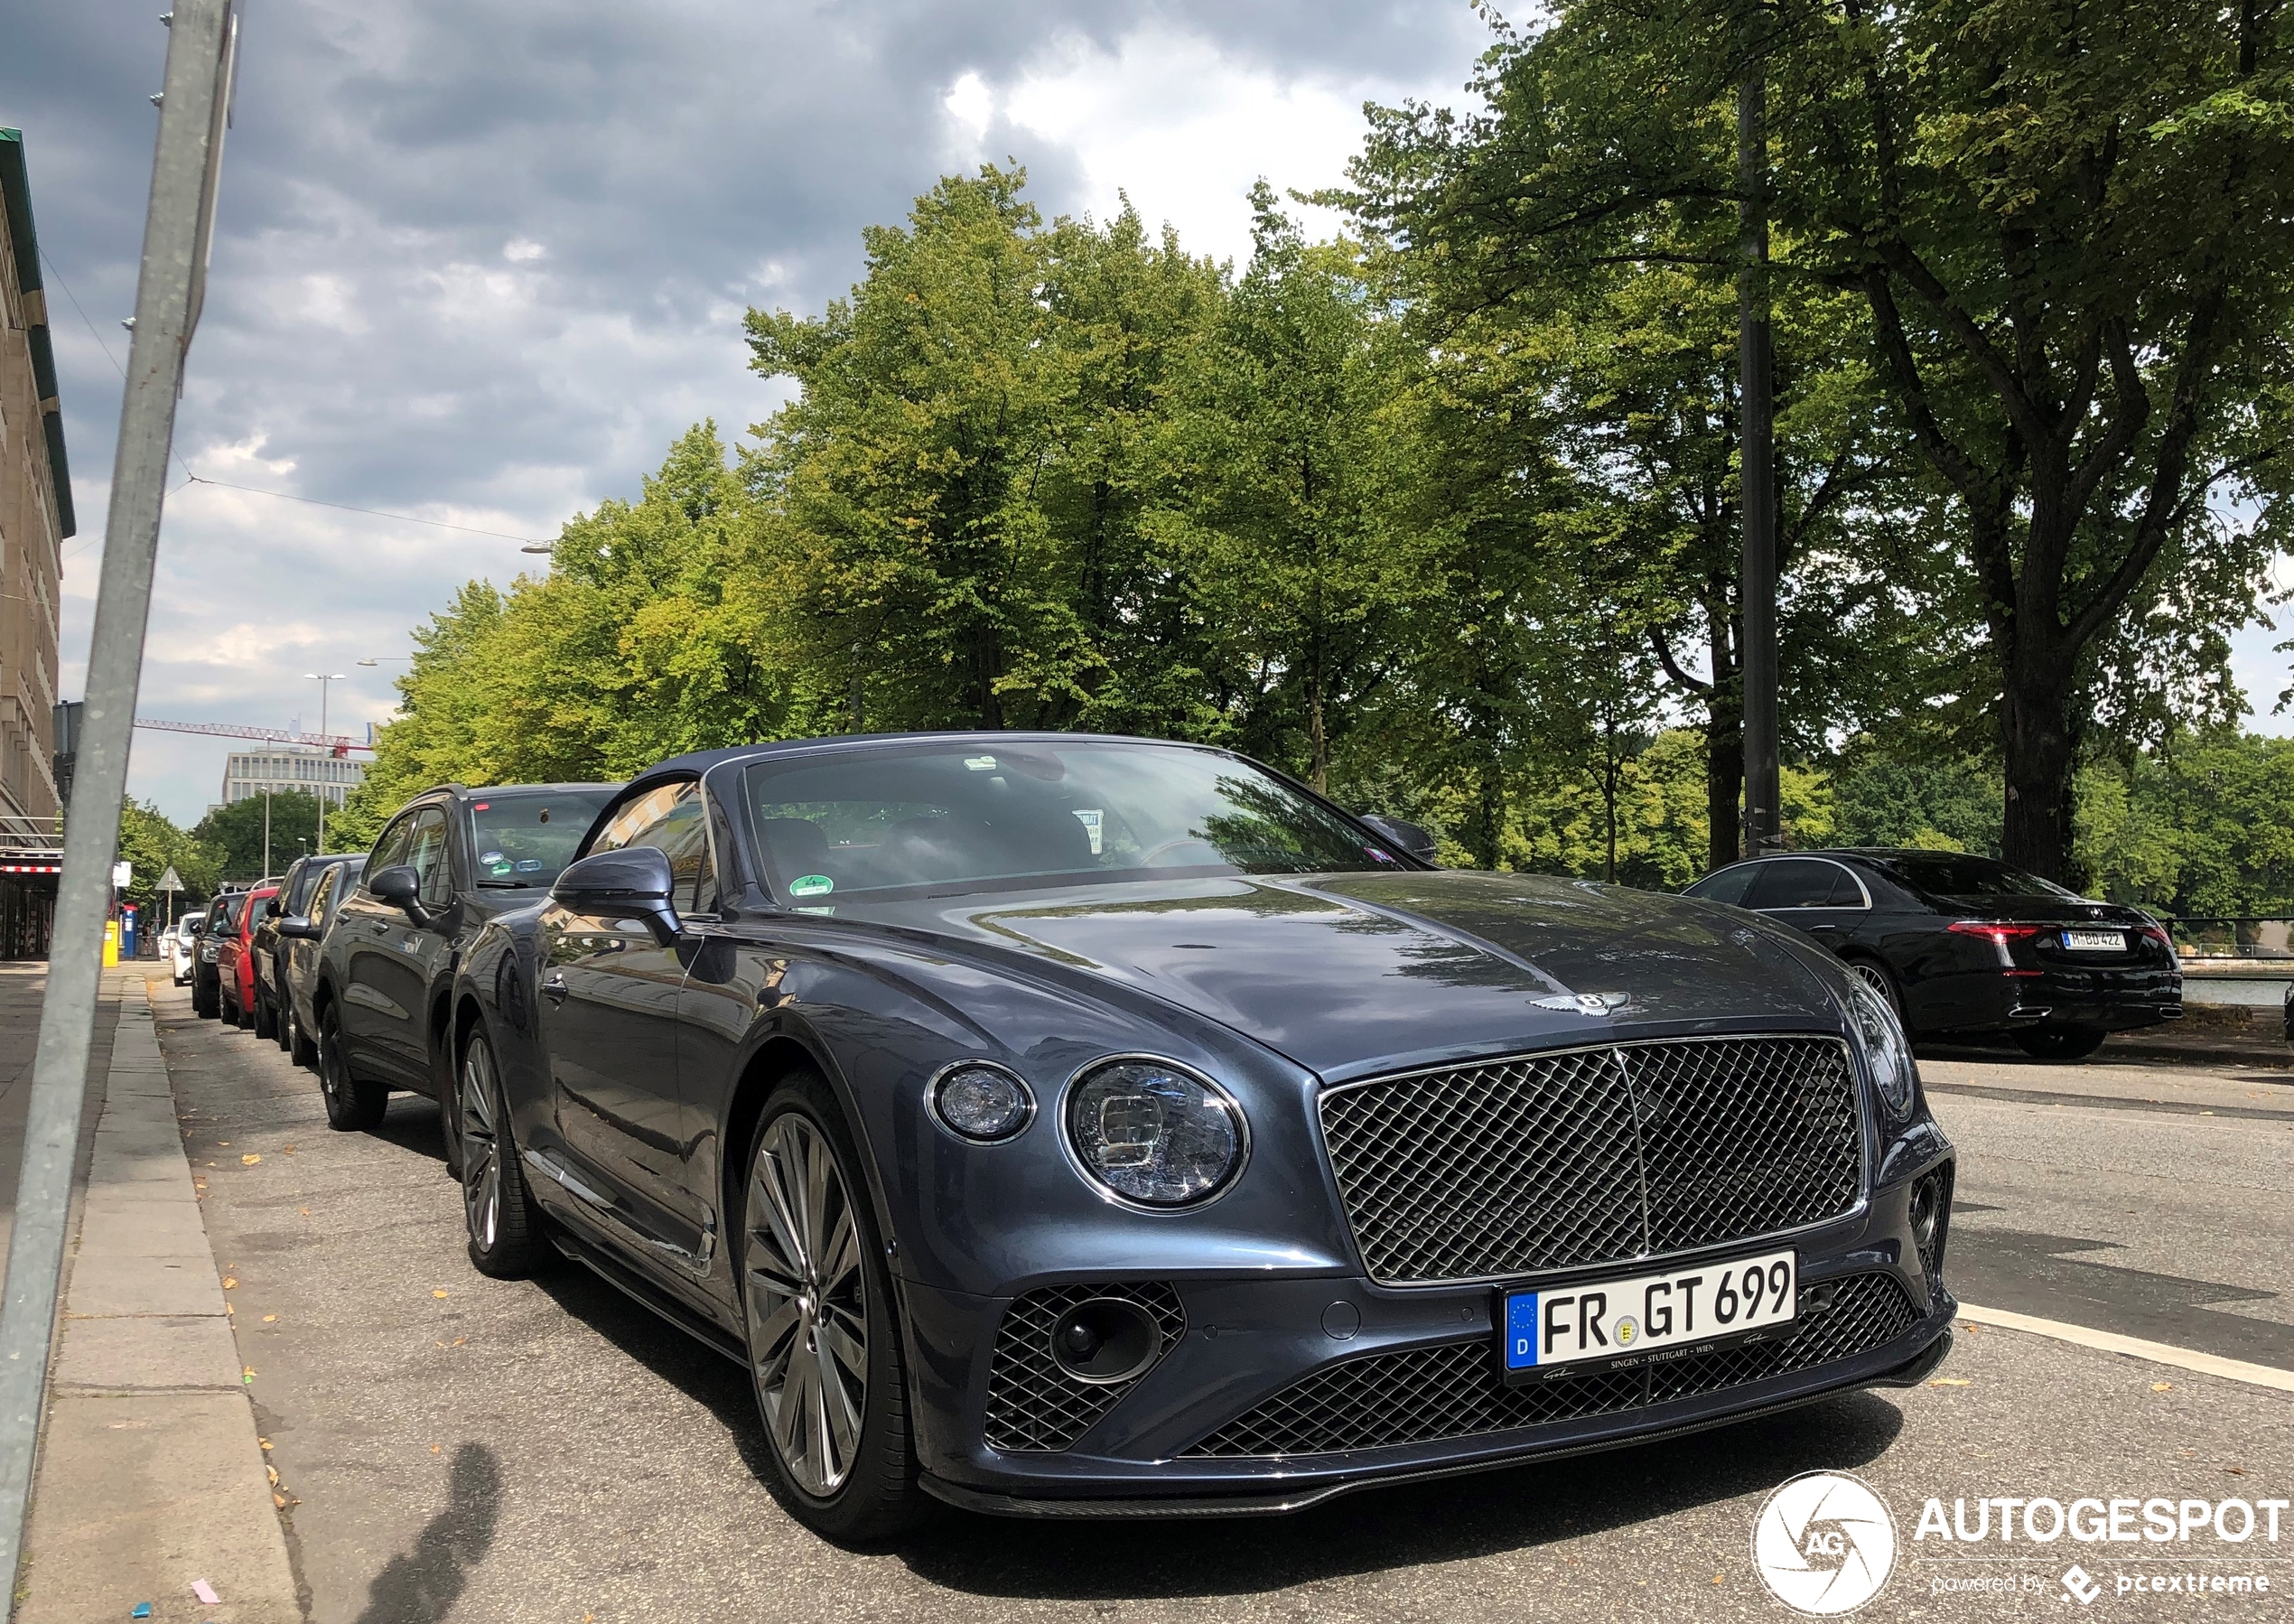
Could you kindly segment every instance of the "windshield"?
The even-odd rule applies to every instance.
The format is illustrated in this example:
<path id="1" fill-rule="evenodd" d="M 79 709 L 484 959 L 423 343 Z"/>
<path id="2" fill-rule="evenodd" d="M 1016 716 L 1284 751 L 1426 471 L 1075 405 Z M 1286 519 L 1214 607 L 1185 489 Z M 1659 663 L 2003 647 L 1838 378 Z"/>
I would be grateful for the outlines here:
<path id="1" fill-rule="evenodd" d="M 616 791 L 615 786 L 600 785 L 541 791 L 486 791 L 474 796 L 471 805 L 479 885 L 489 889 L 549 886 L 566 864 L 599 812 Z"/>
<path id="2" fill-rule="evenodd" d="M 1882 865 L 1916 888 L 1935 894 L 1953 897 L 2033 896 L 2076 899 L 2076 894 L 2044 879 L 1985 857 L 1950 853 L 1907 853 L 1891 854 Z"/>
<path id="3" fill-rule="evenodd" d="M 1404 867 L 1401 860 L 1314 800 L 1250 763 L 1200 749 L 1099 742 L 900 746 L 754 764 L 745 777 L 750 808 L 776 893 L 799 906 L 834 906 L 832 899 L 917 886 L 945 890 L 1047 882 L 1110 882 L 1179 871 L 1273 873 L 1373 871 Z"/>
<path id="4" fill-rule="evenodd" d="M 236 931 L 243 919 L 249 893 L 242 892 L 232 895 L 223 901 L 223 921 L 228 931 Z"/>

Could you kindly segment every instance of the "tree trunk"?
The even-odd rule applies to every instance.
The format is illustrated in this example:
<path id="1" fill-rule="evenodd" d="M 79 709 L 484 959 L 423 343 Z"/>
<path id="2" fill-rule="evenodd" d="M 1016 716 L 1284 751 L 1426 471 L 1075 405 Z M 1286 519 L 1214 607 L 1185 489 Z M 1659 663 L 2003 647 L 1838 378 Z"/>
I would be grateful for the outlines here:
<path id="1" fill-rule="evenodd" d="M 2002 695 L 2001 715 L 2005 792 L 2001 856 L 2009 863 L 2045 878 L 2067 882 L 2072 865 L 2073 822 L 2072 780 L 2078 743 L 2067 719 L 2068 681 L 2058 662 L 2017 651 L 2009 658 Z"/>
<path id="2" fill-rule="evenodd" d="M 1742 727 L 1742 687 L 1730 640 L 1730 620 L 1725 612 L 1709 612 L 1711 683 L 1705 695 L 1707 710 L 1708 871 L 1734 863 L 1744 854 L 1740 826 L 1744 764 L 1744 740 Z"/>

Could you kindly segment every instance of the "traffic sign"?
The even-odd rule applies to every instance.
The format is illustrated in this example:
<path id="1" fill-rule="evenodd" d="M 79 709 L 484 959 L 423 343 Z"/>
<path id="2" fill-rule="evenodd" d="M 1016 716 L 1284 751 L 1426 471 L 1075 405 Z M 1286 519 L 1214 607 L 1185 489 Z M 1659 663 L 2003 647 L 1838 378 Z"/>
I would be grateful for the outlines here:
<path id="1" fill-rule="evenodd" d="M 157 885 L 158 891 L 165 892 L 179 892 L 186 889 L 172 863 L 166 868 Z"/>

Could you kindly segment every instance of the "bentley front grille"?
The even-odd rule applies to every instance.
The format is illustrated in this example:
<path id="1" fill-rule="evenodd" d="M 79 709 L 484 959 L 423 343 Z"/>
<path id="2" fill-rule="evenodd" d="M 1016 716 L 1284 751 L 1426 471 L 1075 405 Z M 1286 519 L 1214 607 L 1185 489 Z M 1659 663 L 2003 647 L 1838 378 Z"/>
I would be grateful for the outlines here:
<path id="1" fill-rule="evenodd" d="M 1911 1330 L 1917 1319 L 1908 1296 L 1892 1274 L 1873 1273 L 1838 1281 L 1828 1305 L 1802 1321 L 1788 1340 L 1747 1344 L 1648 1367 L 1510 1386 L 1503 1382 L 1492 1338 L 1351 1359 L 1313 1372 L 1181 1452 L 1190 1458 L 1250 1458 L 1315 1455 L 1465 1438 L 1635 1410 L 1681 1398 L 1713 1394 L 1876 1350 Z M 1825 1287 L 1804 1291 L 1804 1302 L 1814 1302 Z"/>
<path id="2" fill-rule="evenodd" d="M 1845 1045 L 1837 1038 L 1788 1036 L 1662 1041 L 1510 1058 L 1338 1087 L 1320 1097 L 1321 1125 L 1348 1219 L 1371 1277 L 1384 1284 L 1418 1284 L 1506 1278 L 1560 1268 L 1662 1255 L 1773 1234 L 1852 1212 L 1860 1194 L 1861 1134 L 1857 1087 Z"/>
<path id="3" fill-rule="evenodd" d="M 1058 1287 L 1026 1293 L 1012 1302 L 999 1329 L 990 1365 L 984 1440 L 991 1448 L 1008 1452 L 1054 1452 L 1065 1450 L 1122 1398 L 1185 1334 L 1187 1319 L 1172 1286 L 1158 1282 L 1114 1284 L 1089 1283 Z M 1152 1319 L 1160 1340 L 1150 1359 L 1134 1374 L 1121 1381 L 1091 1383 L 1080 1380 L 1061 1367 L 1051 1345 L 1054 1330 L 1071 1309 L 1098 1298 L 1135 1303 Z"/>

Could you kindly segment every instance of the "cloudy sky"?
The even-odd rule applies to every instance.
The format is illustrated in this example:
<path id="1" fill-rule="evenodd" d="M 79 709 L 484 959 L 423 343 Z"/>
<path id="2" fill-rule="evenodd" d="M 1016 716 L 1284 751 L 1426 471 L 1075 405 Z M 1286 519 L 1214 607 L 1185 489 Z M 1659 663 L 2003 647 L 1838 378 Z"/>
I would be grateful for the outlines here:
<path id="1" fill-rule="evenodd" d="M 897 218 L 943 172 L 1016 155 L 1044 211 L 1112 211 L 1120 188 L 1200 252 L 1245 254 L 1251 181 L 1306 188 L 1338 179 L 1368 99 L 1456 99 L 1487 35 L 1463 0 L 563 0 L 545 7 L 513 0 L 250 0 L 210 288 L 176 433 L 184 473 L 537 539 L 603 497 L 631 494 L 678 432 L 709 415 L 730 435 L 769 415 L 777 388 L 749 375 L 738 322 L 751 303 L 814 312 L 859 275 L 861 227 Z M 316 671 L 343 672 L 327 718 L 336 732 L 388 715 L 396 658 L 414 627 L 472 574 L 507 583 L 526 565 L 517 543 L 192 484 L 169 497 L 139 714 L 174 720 L 318 726 Z M 66 548 L 63 693 L 80 692 L 125 358 L 163 55 L 163 0 L 82 0 L 12 8 L 0 63 L 0 122 L 23 129 L 59 363 L 80 534 Z M 186 821 L 218 797 L 224 742 L 139 731 L 130 788 Z"/>
<path id="2" fill-rule="evenodd" d="M 565 0 L 249 1 L 211 278 L 176 434 L 184 474 L 501 533 L 478 536 L 191 484 L 169 499 L 140 714 L 171 719 L 317 728 L 316 671 L 343 672 L 327 720 L 339 732 L 387 717 L 411 629 L 473 574 L 507 583 L 526 565 L 515 537 L 549 538 L 571 514 L 636 489 L 676 433 L 709 415 L 731 436 L 769 414 L 779 389 L 748 374 L 738 322 L 751 303 L 814 312 L 860 275 L 860 228 L 896 218 L 942 173 L 1012 155 L 1028 164 L 1043 210 L 1112 212 L 1119 187 L 1198 251 L 1243 256 L 1252 180 L 1303 189 L 1336 180 L 1359 136 L 1365 99 L 1456 101 L 1487 35 L 1465 0 Z M 63 693 L 80 692 L 126 349 L 166 33 L 154 20 L 164 0 L 79 0 L 11 7 L 0 64 L 0 121 L 25 131 L 81 530 L 66 552 Z M 224 742 L 139 731 L 130 787 L 187 822 L 219 794 Z M 2268 632 L 2240 639 L 2239 675 L 2267 706 L 2286 678 Z"/>

